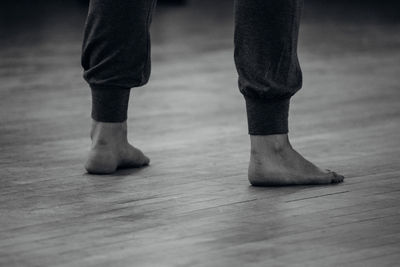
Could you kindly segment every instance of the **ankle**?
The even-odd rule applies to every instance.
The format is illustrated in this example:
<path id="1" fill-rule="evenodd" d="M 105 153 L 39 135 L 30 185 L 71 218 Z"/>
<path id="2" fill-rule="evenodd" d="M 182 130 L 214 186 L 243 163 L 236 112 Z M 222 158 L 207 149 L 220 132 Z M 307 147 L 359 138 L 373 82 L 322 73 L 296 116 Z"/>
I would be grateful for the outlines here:
<path id="1" fill-rule="evenodd" d="M 92 123 L 91 134 L 90 134 L 93 144 L 102 146 L 114 143 L 122 142 L 127 141 L 127 125 L 126 121 L 119 123 L 112 123 L 100 122 L 93 120 Z"/>
<path id="2" fill-rule="evenodd" d="M 251 154 L 253 155 L 271 153 L 277 154 L 282 153 L 291 147 L 287 134 L 280 134 L 276 135 L 250 135 L 251 147 Z"/>

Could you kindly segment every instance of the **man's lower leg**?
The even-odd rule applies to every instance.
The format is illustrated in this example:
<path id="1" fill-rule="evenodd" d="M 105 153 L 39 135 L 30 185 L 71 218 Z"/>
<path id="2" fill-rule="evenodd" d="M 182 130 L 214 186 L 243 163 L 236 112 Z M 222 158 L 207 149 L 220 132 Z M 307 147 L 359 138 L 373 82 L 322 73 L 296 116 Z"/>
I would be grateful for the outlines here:
<path id="1" fill-rule="evenodd" d="M 100 174 L 111 173 L 121 167 L 140 167 L 149 163 L 149 159 L 139 150 L 131 146 L 127 140 L 127 116 L 130 88 L 143 86 L 149 79 L 151 66 L 150 61 L 150 34 L 149 29 L 156 0 L 137 0 L 133 1 L 117 0 L 90 0 L 89 10 L 85 28 L 82 56 L 82 65 L 84 69 L 84 78 L 90 85 L 92 89 L 92 145 L 86 165 L 87 172 Z"/>
<path id="2" fill-rule="evenodd" d="M 302 87 L 302 75 L 297 56 L 297 44 L 301 11 L 303 4 L 303 0 L 235 0 L 235 61 L 239 76 L 239 89 L 245 97 L 251 145 L 251 152 L 248 177 L 252 185 L 265 185 L 324 184 L 335 183 L 343 181 L 343 177 L 333 172 L 322 170 L 306 159 L 293 149 L 288 138 L 288 115 L 290 98 Z"/>

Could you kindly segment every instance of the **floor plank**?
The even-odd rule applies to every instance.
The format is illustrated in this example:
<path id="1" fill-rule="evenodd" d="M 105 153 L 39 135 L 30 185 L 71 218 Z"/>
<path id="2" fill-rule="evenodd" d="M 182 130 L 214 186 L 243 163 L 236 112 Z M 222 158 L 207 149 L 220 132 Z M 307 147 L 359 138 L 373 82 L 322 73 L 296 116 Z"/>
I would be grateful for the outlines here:
<path id="1" fill-rule="evenodd" d="M 57 1 L 32 5 L 29 1 L 5 1 L 0 9 L 0 79 L 0 266 L 397 266 L 400 259 L 400 140 L 398 136 L 400 119 L 400 66 L 400 22 L 395 3 L 366 1 L 361 6 L 355 1 L 308 1 L 304 13 L 299 50 L 304 76 L 304 88 L 293 98 L 290 117 L 292 142 L 296 148 L 319 165 L 337 170 L 346 176 L 345 183 L 335 186 L 264 188 L 249 187 L 246 176 L 249 151 L 243 100 L 237 88 L 232 52 L 232 1 L 192 0 L 185 6 L 158 6 L 153 25 L 153 72 L 151 82 L 143 88 L 133 89 L 129 115 L 130 139 L 151 157 L 153 163 L 145 169 L 122 170 L 114 175 L 94 176 L 85 173 L 82 166 L 89 146 L 90 97 L 88 87 L 82 80 L 79 62 L 82 29 L 86 8 L 84 1 Z"/>

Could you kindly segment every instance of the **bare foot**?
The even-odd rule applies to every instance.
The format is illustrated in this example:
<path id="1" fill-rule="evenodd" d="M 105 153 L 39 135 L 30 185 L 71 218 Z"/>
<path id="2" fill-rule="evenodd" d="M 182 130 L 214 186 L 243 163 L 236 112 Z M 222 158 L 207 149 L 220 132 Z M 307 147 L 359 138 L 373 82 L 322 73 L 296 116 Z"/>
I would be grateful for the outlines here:
<path id="1" fill-rule="evenodd" d="M 251 140 L 251 153 L 248 176 L 250 183 L 254 186 L 271 186 L 294 185 L 304 185 L 327 184 L 338 183 L 343 182 L 344 177 L 328 170 L 322 170 L 306 159 L 293 149 L 289 141 L 287 133 L 280 135 L 250 136 Z"/>
<path id="2" fill-rule="evenodd" d="M 149 164 L 150 160 L 138 149 L 129 144 L 127 140 L 127 125 L 126 121 L 122 123 L 106 123 L 94 121 L 93 120 L 91 133 L 92 145 L 85 167 L 88 172 L 94 174 L 109 174 L 114 172 L 119 168 L 130 168 L 141 167 Z"/>

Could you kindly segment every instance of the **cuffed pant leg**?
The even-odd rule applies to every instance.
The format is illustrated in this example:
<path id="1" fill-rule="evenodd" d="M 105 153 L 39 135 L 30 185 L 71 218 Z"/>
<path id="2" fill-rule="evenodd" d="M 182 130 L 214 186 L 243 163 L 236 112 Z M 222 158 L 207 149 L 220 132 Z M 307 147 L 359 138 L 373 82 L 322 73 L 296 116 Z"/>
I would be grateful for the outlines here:
<path id="1" fill-rule="evenodd" d="M 150 56 L 150 35 L 149 30 L 153 10 L 157 0 L 91 0 L 85 27 L 82 55 L 82 65 L 84 69 L 84 77 L 92 89 L 92 116 L 94 120 L 105 122 L 121 122 L 126 121 L 130 88 L 145 85 L 149 79 L 151 67 Z"/>
<path id="2" fill-rule="evenodd" d="M 301 10 L 303 5 L 303 0 L 235 0 L 235 62 L 239 77 L 239 89 L 245 98 L 248 118 L 249 134 L 256 135 L 282 134 L 288 132 L 288 114 L 290 97 L 300 89 L 302 84 L 302 75 L 297 56 L 297 44 Z"/>
<path id="3" fill-rule="evenodd" d="M 104 122 L 123 122 L 127 120 L 127 114 L 129 101 L 130 89 L 131 88 L 109 87 L 104 88 L 100 87 L 91 87 L 92 103 L 92 111 L 91 116 L 95 121 Z"/>

